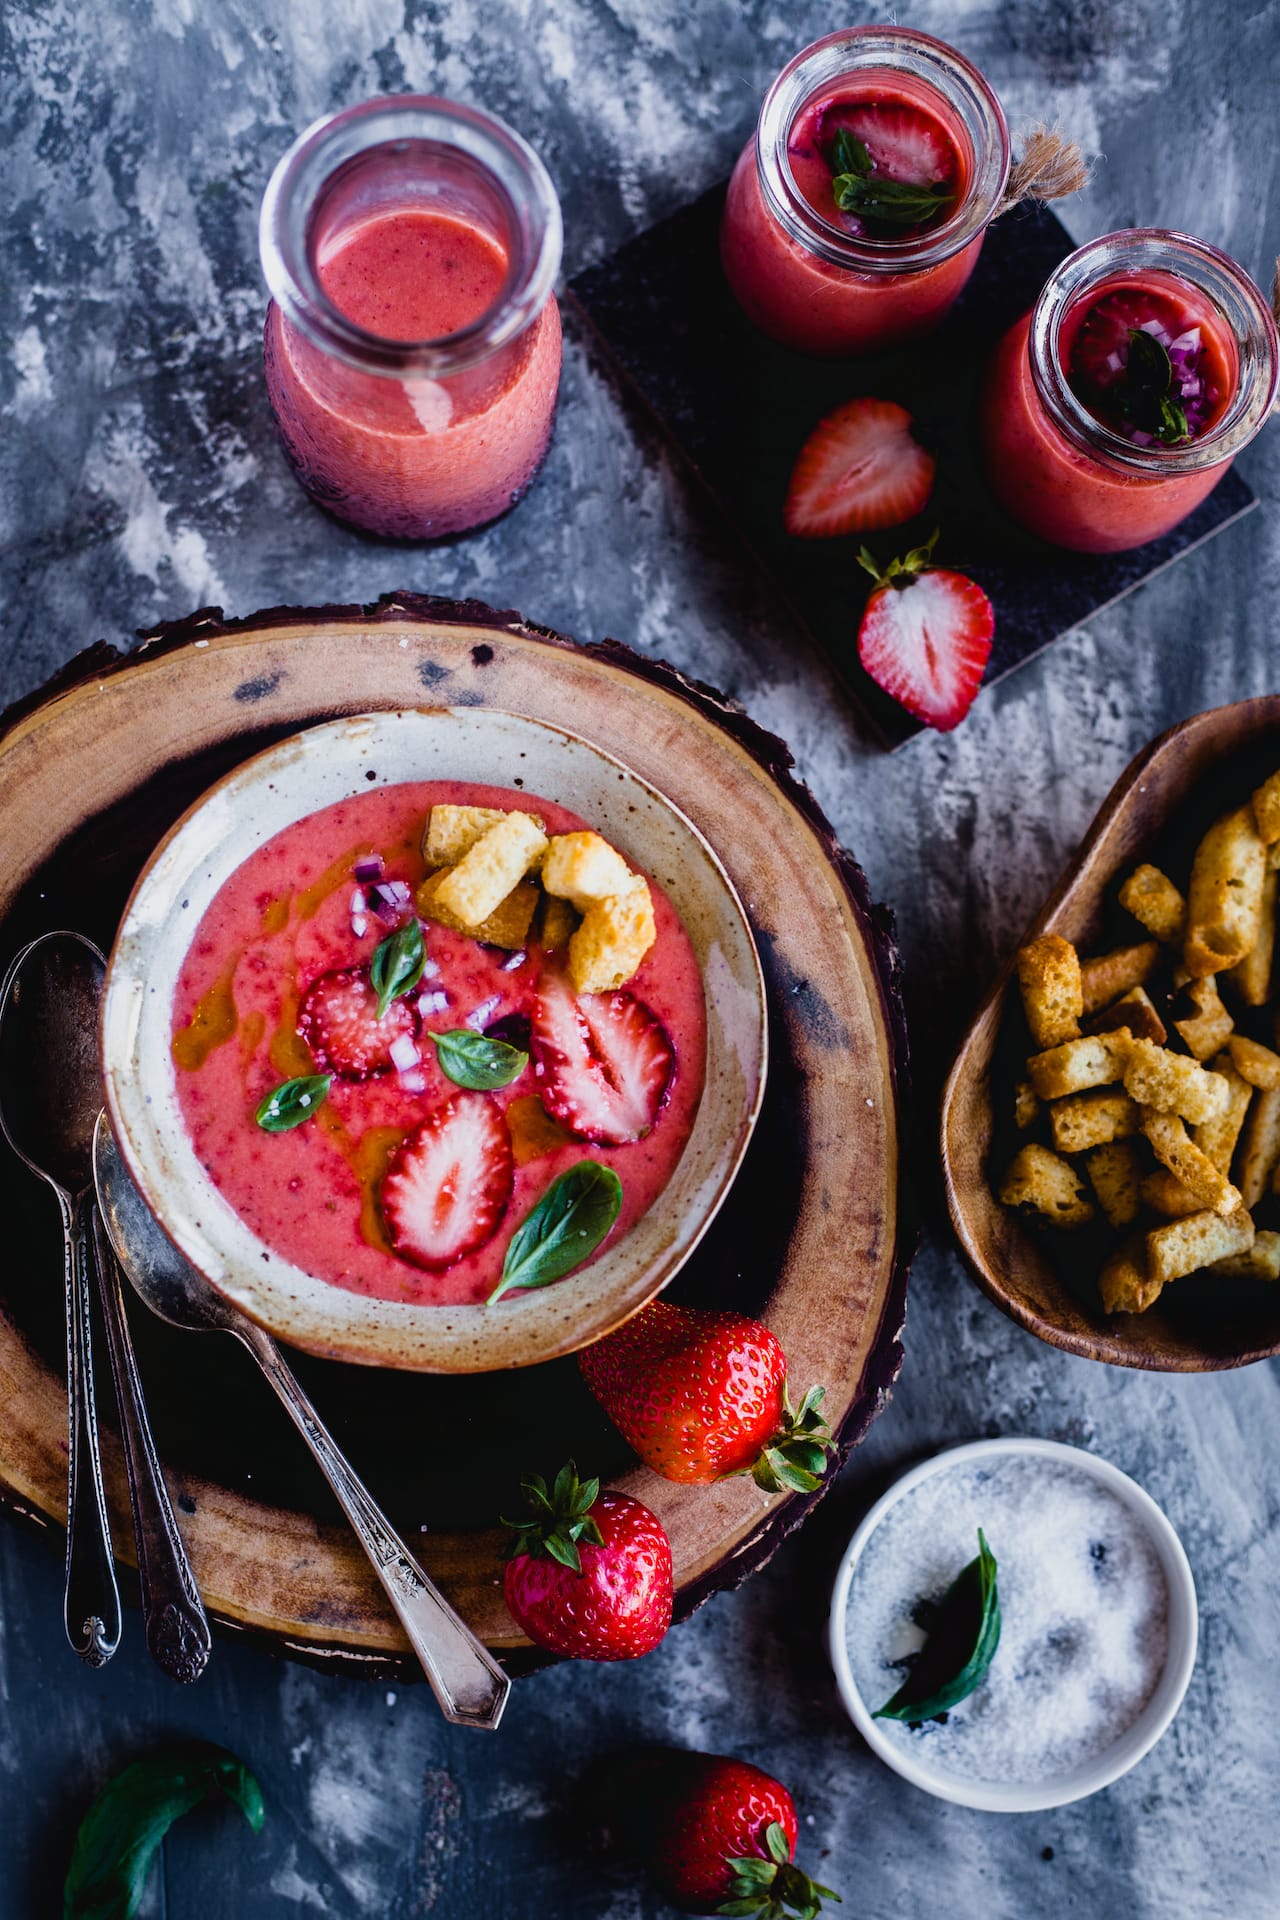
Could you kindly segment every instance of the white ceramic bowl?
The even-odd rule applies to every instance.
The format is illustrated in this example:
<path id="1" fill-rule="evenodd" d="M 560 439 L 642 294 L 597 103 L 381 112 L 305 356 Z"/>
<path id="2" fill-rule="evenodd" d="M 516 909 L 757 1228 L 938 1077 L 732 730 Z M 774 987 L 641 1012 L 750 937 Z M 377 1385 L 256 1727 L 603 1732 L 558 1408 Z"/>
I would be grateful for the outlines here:
<path id="1" fill-rule="evenodd" d="M 760 1110 L 766 1067 L 766 1007 L 758 958 L 741 904 L 717 857 L 690 821 L 655 789 L 586 740 L 537 720 L 485 708 L 382 711 L 338 720 L 303 731 L 243 763 L 199 800 L 161 842 L 136 884 L 110 956 L 103 1005 L 104 1062 L 110 1123 L 136 1183 L 173 1242 L 222 1294 L 283 1339 L 328 1357 L 429 1371 L 462 1372 L 535 1364 L 589 1343 L 641 1308 L 687 1261 L 729 1190 Z M 575 810 L 665 888 L 684 924 L 701 966 L 708 1015 L 705 1089 L 687 1145 L 664 1191 L 619 1243 L 582 1271 L 540 1291 L 510 1296 L 497 1306 L 425 1306 L 373 1299 L 324 1282 L 267 1250 L 209 1179 L 193 1150 L 180 1112 L 170 1052 L 173 992 L 195 928 L 221 886 L 256 848 L 292 822 L 368 788 L 374 774 L 379 784 L 458 778 L 527 789 Z"/>
<path id="2" fill-rule="evenodd" d="M 1080 1449 L 1044 1439 L 1011 1437 L 976 1442 L 949 1449 L 907 1472 L 874 1504 L 856 1530 L 841 1561 L 834 1586 L 829 1625 L 829 1650 L 841 1697 L 855 1725 L 876 1755 L 906 1780 L 941 1799 L 975 1809 L 1004 1813 L 1037 1811 L 1068 1804 L 1108 1786 L 1135 1766 L 1164 1734 L 1184 1698 L 1197 1655 L 1198 1613 L 1193 1576 L 1182 1544 L 1164 1513 L 1138 1484 L 1107 1461 Z M 854 1573 L 871 1537 L 887 1515 L 927 1480 L 962 1465 L 999 1459 L 1045 1459 L 1092 1477 L 1139 1520 L 1159 1561 L 1168 1589 L 1168 1651 L 1163 1673 L 1137 1719 L 1107 1749 L 1065 1772 L 1027 1785 L 986 1780 L 946 1770 L 905 1749 L 890 1737 L 859 1692 L 848 1653 L 846 1619 Z"/>

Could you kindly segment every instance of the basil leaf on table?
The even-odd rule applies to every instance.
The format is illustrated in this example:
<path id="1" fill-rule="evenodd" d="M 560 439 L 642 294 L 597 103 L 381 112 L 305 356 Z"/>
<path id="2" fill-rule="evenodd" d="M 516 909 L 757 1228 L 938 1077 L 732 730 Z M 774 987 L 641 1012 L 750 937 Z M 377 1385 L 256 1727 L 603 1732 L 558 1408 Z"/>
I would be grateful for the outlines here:
<path id="1" fill-rule="evenodd" d="M 326 1098 L 333 1079 L 333 1074 L 321 1074 L 291 1079 L 274 1088 L 259 1105 L 255 1115 L 257 1125 L 265 1131 L 276 1133 L 290 1130 L 312 1117 Z"/>
<path id="2" fill-rule="evenodd" d="M 415 918 L 383 940 L 375 950 L 370 965 L 370 981 L 378 997 L 376 1015 L 379 1020 L 383 1018 L 393 1000 L 409 992 L 420 980 L 425 966 L 426 954 L 421 925 Z"/>
<path id="3" fill-rule="evenodd" d="M 979 1528 L 979 1555 L 964 1567 L 938 1605 L 927 1639 L 904 1684 L 874 1716 L 916 1724 L 943 1715 L 974 1692 L 985 1677 L 1000 1640 L 1001 1620 L 997 1588 L 997 1564 Z"/>
<path id="4" fill-rule="evenodd" d="M 172 1823 L 211 1795 L 222 1794 L 241 1810 L 254 1832 L 261 1831 L 265 1814 L 260 1785 L 237 1757 L 217 1747 L 191 1745 L 167 1749 L 131 1764 L 111 1780 L 91 1805 L 77 1832 L 64 1888 L 63 1920 L 131 1920 L 141 1900 L 153 1858 Z"/>
<path id="5" fill-rule="evenodd" d="M 468 1027 L 441 1033 L 430 1032 L 427 1036 L 435 1045 L 439 1064 L 445 1075 L 457 1085 L 471 1090 L 488 1091 L 504 1088 L 516 1080 L 528 1064 L 529 1053 L 502 1040 L 492 1039 Z"/>
<path id="6" fill-rule="evenodd" d="M 583 1261 L 601 1244 L 616 1220 L 622 1202 L 622 1184 L 616 1172 L 597 1162 L 584 1159 L 565 1171 L 551 1185 L 517 1229 L 508 1245 L 500 1282 L 486 1304 L 493 1304 L 510 1290 L 540 1288 L 562 1278 Z"/>

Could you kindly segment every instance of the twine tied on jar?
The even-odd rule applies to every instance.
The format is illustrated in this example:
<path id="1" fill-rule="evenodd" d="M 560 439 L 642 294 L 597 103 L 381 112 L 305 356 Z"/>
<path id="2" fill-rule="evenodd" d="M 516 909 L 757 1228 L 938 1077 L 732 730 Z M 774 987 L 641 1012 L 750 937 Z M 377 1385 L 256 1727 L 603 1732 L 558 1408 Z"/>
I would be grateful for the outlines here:
<path id="1" fill-rule="evenodd" d="M 1024 137 L 1021 156 L 1011 166 L 1006 192 L 993 217 L 998 217 L 1026 199 L 1045 202 L 1065 197 L 1082 189 L 1089 180 L 1089 168 L 1077 143 L 1066 138 L 1059 128 L 1050 129 L 1041 124 L 1030 129 Z"/>

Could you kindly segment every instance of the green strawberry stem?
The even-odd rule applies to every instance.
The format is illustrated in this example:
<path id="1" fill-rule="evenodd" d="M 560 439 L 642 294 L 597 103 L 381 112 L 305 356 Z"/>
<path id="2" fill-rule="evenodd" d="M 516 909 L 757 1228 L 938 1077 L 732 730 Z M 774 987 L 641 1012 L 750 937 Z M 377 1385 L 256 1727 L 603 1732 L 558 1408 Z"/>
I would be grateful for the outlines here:
<path id="1" fill-rule="evenodd" d="M 784 1383 L 782 1423 L 749 1470 L 756 1484 L 767 1492 L 795 1491 L 810 1492 L 818 1487 L 835 1444 L 820 1409 L 826 1391 L 821 1385 L 811 1387 L 798 1408 L 793 1413 L 787 1388 Z"/>
<path id="2" fill-rule="evenodd" d="M 514 1536 L 507 1546 L 508 1559 L 524 1554 L 533 1557 L 549 1557 L 577 1573 L 581 1573 L 580 1542 L 603 1546 L 603 1537 L 590 1512 L 600 1493 L 599 1479 L 579 1480 L 572 1460 L 561 1469 L 550 1490 L 542 1476 L 529 1475 L 520 1482 L 528 1514 L 520 1520 L 501 1520 Z"/>
<path id="3" fill-rule="evenodd" d="M 932 553 L 940 534 L 940 529 L 935 529 L 928 541 L 899 558 L 891 559 L 883 571 L 865 544 L 860 548 L 857 558 L 859 565 L 870 574 L 877 586 L 893 586 L 900 589 L 909 585 L 918 574 L 928 570 L 932 563 Z"/>
<path id="4" fill-rule="evenodd" d="M 801 1920 L 816 1920 L 826 1899 L 842 1904 L 840 1895 L 814 1881 L 791 1862 L 786 1833 L 779 1822 L 771 1822 L 764 1835 L 769 1858 L 726 1859 L 733 1876 L 729 1900 L 716 1908 L 719 1915 L 760 1916 L 760 1920 L 786 1920 L 789 1914 Z"/>

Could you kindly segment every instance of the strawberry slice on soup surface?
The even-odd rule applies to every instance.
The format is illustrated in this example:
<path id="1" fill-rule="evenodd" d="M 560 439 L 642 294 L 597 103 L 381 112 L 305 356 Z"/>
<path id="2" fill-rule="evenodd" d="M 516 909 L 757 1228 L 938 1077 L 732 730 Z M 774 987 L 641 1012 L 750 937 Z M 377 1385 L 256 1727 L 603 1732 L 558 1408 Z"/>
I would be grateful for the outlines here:
<path id="1" fill-rule="evenodd" d="M 536 1082 L 546 1111 L 578 1138 L 614 1146 L 638 1139 L 651 1129 L 667 1097 L 675 1068 L 675 1053 L 665 1028 L 641 1002 L 625 991 L 576 998 L 564 976 L 554 975 L 544 981 L 536 1004 L 530 1044 Z"/>
<path id="2" fill-rule="evenodd" d="M 461 1093 L 434 1110 L 417 1130 L 409 1135 L 393 1157 L 382 1185 L 382 1210 L 395 1251 L 403 1258 L 427 1270 L 442 1270 L 488 1241 L 500 1225 L 512 1194 L 514 1166 L 510 1136 L 500 1108 L 485 1094 Z"/>

